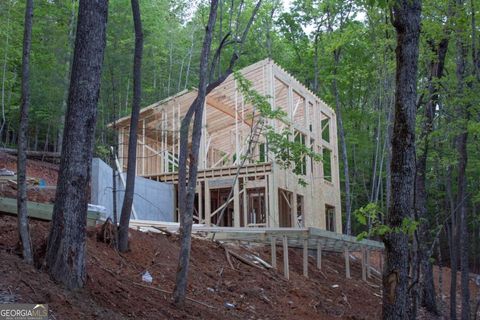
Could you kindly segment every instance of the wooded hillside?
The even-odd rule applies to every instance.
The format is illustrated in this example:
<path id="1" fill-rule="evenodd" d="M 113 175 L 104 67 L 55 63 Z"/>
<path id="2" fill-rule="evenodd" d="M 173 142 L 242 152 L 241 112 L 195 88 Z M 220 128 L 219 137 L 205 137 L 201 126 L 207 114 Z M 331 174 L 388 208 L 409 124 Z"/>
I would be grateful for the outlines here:
<path id="1" fill-rule="evenodd" d="M 432 264 L 463 271 L 462 294 L 462 319 L 467 319 L 475 310 L 475 305 L 469 306 L 468 283 L 469 272 L 480 273 L 480 29 L 477 23 L 480 5 L 477 0 L 411 0 L 399 1 L 327 0 L 323 1 L 293 0 L 287 4 L 278 0 L 255 1 L 251 0 L 219 1 L 217 15 L 213 22 L 210 57 L 201 54 L 206 47 L 205 31 L 208 21 L 212 22 L 210 2 L 141 0 L 140 7 L 143 36 L 143 56 L 141 62 L 141 107 L 146 106 L 188 88 L 210 83 L 228 70 L 233 57 L 239 56 L 234 64 L 236 70 L 265 58 L 272 58 L 331 106 L 337 114 L 341 171 L 343 226 L 346 233 L 385 240 L 389 243 L 401 243 L 408 255 L 402 263 L 410 265 L 409 281 L 413 283 L 408 293 L 411 298 L 413 317 L 417 306 L 423 305 L 433 313 L 446 312 L 447 305 L 436 302 L 433 289 Z M 63 134 L 72 76 L 79 4 L 73 0 L 34 2 L 29 68 L 28 151 L 61 152 Z M 112 129 L 106 125 L 132 112 L 134 82 L 132 73 L 135 36 L 130 0 L 109 1 L 105 51 L 102 65 L 100 52 L 97 59 L 102 68 L 94 142 L 94 153 L 107 161 L 110 157 L 110 147 L 118 143 Z M 22 69 L 25 1 L 5 0 L 0 2 L 0 77 L 1 81 L 0 144 L 2 148 L 18 148 L 22 100 Z M 405 196 L 405 202 L 392 202 L 392 190 Z M 403 238 L 393 241 L 387 236 L 400 230 Z M 243 44 L 238 37 L 244 30 L 248 33 Z M 95 101 L 91 101 L 90 117 L 94 118 Z M 452 293 L 456 292 L 456 277 L 452 277 Z M 449 310 L 456 310 L 455 293 Z M 209 68 L 216 65 L 208 75 L 199 67 Z M 405 149 L 396 148 L 407 139 Z M 92 84 L 92 92 L 99 87 Z"/>

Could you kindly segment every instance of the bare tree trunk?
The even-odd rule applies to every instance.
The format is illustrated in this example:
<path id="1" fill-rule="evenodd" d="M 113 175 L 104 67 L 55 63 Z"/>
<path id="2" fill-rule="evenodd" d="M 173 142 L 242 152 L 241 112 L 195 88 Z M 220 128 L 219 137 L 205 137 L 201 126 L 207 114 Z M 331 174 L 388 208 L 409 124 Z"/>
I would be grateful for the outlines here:
<path id="1" fill-rule="evenodd" d="M 172 69 L 173 67 L 173 48 L 172 39 L 171 41 L 170 39 L 169 57 L 169 70 L 167 86 L 167 91 L 166 96 L 170 96 L 171 88 Z M 171 37 L 169 38 L 171 39 Z"/>
<path id="2" fill-rule="evenodd" d="M 378 159 L 379 159 L 381 139 L 380 140 L 381 132 L 381 114 L 382 113 L 378 112 L 378 115 L 377 125 L 375 129 L 375 146 L 376 144 L 375 151 L 373 157 L 373 162 L 372 169 L 373 173 L 372 177 L 371 190 L 370 195 L 369 202 L 373 203 L 375 200 L 376 185 L 377 175 Z M 377 107 L 379 112 L 380 108 L 380 102 L 378 102 L 378 106 Z M 379 177 L 382 173 L 378 173 Z M 369 229 L 370 227 L 370 220 L 369 222 Z"/>
<path id="3" fill-rule="evenodd" d="M 462 303 L 461 320 L 467 320 L 470 318 L 470 304 L 468 252 L 469 254 L 467 216 L 467 186 L 466 169 L 468 157 L 467 156 L 467 141 L 468 133 L 467 129 L 468 113 L 468 105 L 464 102 L 466 70 L 466 60 L 468 49 L 464 39 L 464 30 L 460 22 L 456 29 L 456 64 L 457 92 L 458 96 L 456 112 L 460 121 L 460 132 L 455 139 L 455 143 L 458 154 L 457 199 L 456 199 L 459 223 L 458 224 L 458 242 L 460 257 L 461 283 L 461 291 Z M 456 7 L 455 12 L 457 19 L 464 16 L 464 0 L 456 0 Z"/>
<path id="4" fill-rule="evenodd" d="M 70 20 L 68 37 L 67 50 L 65 57 L 65 69 L 66 67 L 64 78 L 65 89 L 64 90 L 64 96 L 62 102 L 60 120 L 60 126 L 58 131 L 57 140 L 58 152 L 62 152 L 63 137 L 63 133 L 65 118 L 65 111 L 67 106 L 68 90 L 68 80 L 70 76 L 71 53 L 74 41 L 75 16 L 75 0 L 71 0 L 71 13 Z"/>
<path id="5" fill-rule="evenodd" d="M 475 0 L 471 0 L 470 2 L 471 12 L 471 31 L 472 29 L 471 38 L 471 48 L 472 54 L 473 70 L 473 74 L 476 78 L 479 83 L 480 81 L 480 64 L 479 51 L 477 51 L 477 37 L 476 30 L 477 32 L 476 19 L 476 9 L 474 4 Z"/>
<path id="6" fill-rule="evenodd" d="M 266 43 L 267 57 L 271 59 L 272 57 L 272 39 L 271 34 L 273 21 L 273 17 L 277 8 L 277 4 L 273 4 L 272 8 L 270 11 L 269 19 L 267 22 L 266 39 Z M 317 92 L 315 91 L 314 91 L 315 93 Z"/>
<path id="7" fill-rule="evenodd" d="M 17 195 L 18 229 L 23 258 L 26 263 L 33 264 L 33 251 L 30 237 L 27 212 L 27 196 L 26 173 L 26 153 L 28 145 L 28 118 L 30 99 L 30 88 L 29 84 L 30 78 L 30 56 L 33 16 L 33 0 L 27 0 L 26 4 L 24 26 L 23 52 L 22 59 L 22 76 L 21 99 L 20 120 L 18 138 L 17 172 L 17 180 L 18 188 Z"/>
<path id="8" fill-rule="evenodd" d="M 190 72 L 191 61 L 193 53 L 194 43 L 194 35 L 192 31 L 192 40 L 191 45 L 189 50 L 189 54 L 187 67 L 186 74 L 185 78 L 184 89 L 186 89 L 188 85 L 188 83 Z"/>
<path id="9" fill-rule="evenodd" d="M 459 241 L 460 262 L 461 280 L 461 286 L 462 308 L 461 319 L 466 320 L 470 319 L 470 303 L 469 280 L 469 259 L 468 255 L 469 253 L 467 211 L 466 199 L 467 195 L 466 193 L 467 187 L 466 171 L 467 161 L 467 132 L 465 127 L 463 134 L 462 132 L 457 138 L 456 147 L 459 154 L 458 165 L 457 205 L 459 212 L 459 229 L 458 233 Z"/>
<path id="10" fill-rule="evenodd" d="M 209 19 L 206 28 L 200 60 L 199 81 L 198 96 L 192 104 L 189 109 L 181 124 L 180 140 L 179 171 L 179 182 L 178 186 L 180 221 L 180 230 L 181 244 L 174 291 L 173 295 L 175 303 L 180 306 L 184 305 L 186 294 L 187 279 L 191 246 L 191 231 L 193 220 L 193 200 L 195 195 L 199 145 L 201 136 L 201 124 L 203 112 L 204 102 L 206 96 L 208 73 L 208 64 L 213 32 L 217 14 L 218 4 L 217 0 L 211 0 Z M 188 150 L 188 141 L 190 121 L 195 112 L 195 117 L 192 135 L 192 145 L 191 150 Z M 190 167 L 187 186 L 187 171 L 185 170 L 187 165 L 187 154 L 190 160 L 189 167 Z"/>
<path id="11" fill-rule="evenodd" d="M 43 150 L 45 154 L 48 151 L 49 141 L 51 125 L 50 122 L 49 122 L 47 126 L 47 130 L 45 139 L 44 144 Z M 42 161 L 44 160 L 42 156 Z"/>
<path id="12" fill-rule="evenodd" d="M 115 245 L 116 250 L 118 250 L 119 236 L 118 224 L 117 203 L 117 184 L 116 186 L 117 178 L 117 172 L 115 164 L 116 160 L 116 150 L 113 146 L 111 149 L 112 177 L 112 212 L 114 229 Z"/>
<path id="13" fill-rule="evenodd" d="M 37 124 L 36 123 L 35 128 L 34 141 L 33 150 L 36 151 L 38 150 L 38 146 L 39 130 L 39 125 Z"/>
<path id="14" fill-rule="evenodd" d="M 49 273 L 54 280 L 64 284 L 67 288 L 72 289 L 83 287 L 86 281 L 86 231 L 89 183 L 94 142 L 94 137 L 101 76 L 106 39 L 106 30 L 108 6 L 108 0 L 91 1 L 81 0 L 79 4 L 78 19 L 74 52 L 64 135 L 56 196 L 48 242 L 45 262 Z"/>
<path id="15" fill-rule="evenodd" d="M 6 40 L 4 48 L 5 52 L 4 54 L 4 58 L 2 77 L 1 101 L 2 113 L 2 121 L 0 127 L 0 139 L 1 139 L 4 127 L 5 127 L 6 120 L 5 113 L 5 93 L 6 75 L 8 60 L 9 39 L 10 19 L 10 7 L 9 5 L 7 16 L 7 20 L 6 27 L 7 29 Z"/>
<path id="16" fill-rule="evenodd" d="M 127 78 L 126 96 L 125 99 L 125 113 L 127 112 L 129 103 L 129 98 L 130 82 L 130 78 Z M 114 111 L 114 119 L 118 118 L 117 117 L 117 116 L 120 117 L 122 113 L 122 107 L 121 102 L 118 109 L 118 115 Z"/>
<path id="17" fill-rule="evenodd" d="M 245 41 L 246 37 L 261 4 L 262 0 L 258 1 L 244 30 L 240 40 L 240 50 L 235 50 L 231 57 L 228 69 L 219 77 L 214 82 L 208 83 L 209 75 L 213 73 L 216 67 L 213 63 L 209 72 L 208 68 L 209 60 L 213 32 L 215 24 L 218 7 L 218 0 L 212 0 L 210 6 L 210 12 L 200 57 L 199 82 L 197 98 L 193 102 L 182 121 L 180 129 L 180 144 L 179 167 L 178 189 L 180 230 L 180 239 L 181 243 L 176 278 L 176 282 L 173 297 L 175 304 L 179 306 L 184 305 L 186 293 L 187 279 L 191 246 L 191 234 L 193 219 L 193 213 L 198 167 L 198 157 L 202 132 L 202 121 L 204 109 L 205 98 L 211 91 L 222 83 L 229 75 L 233 73 L 233 68 L 238 58 L 241 51 L 241 46 Z M 194 120 L 191 147 L 190 149 L 188 141 L 190 123 L 195 114 Z M 222 49 L 222 42 L 216 52 L 219 56 Z M 187 156 L 189 160 L 188 167 L 188 185 L 187 182 Z M 214 56 L 213 61 L 216 61 Z"/>
<path id="18" fill-rule="evenodd" d="M 443 287 L 443 261 L 441 253 L 441 249 L 440 245 L 437 246 L 438 264 L 438 282 L 440 299 L 440 303 L 439 307 L 438 312 L 439 315 L 443 315 L 444 311 Z"/>
<path id="19" fill-rule="evenodd" d="M 393 5 L 393 25 L 397 31 L 396 66 L 395 116 L 392 141 L 391 180 L 391 197 L 390 206 L 388 211 L 387 224 L 390 228 L 401 228 L 403 221 L 413 216 L 414 200 L 415 158 L 415 123 L 417 94 L 416 90 L 421 12 L 421 0 L 397 0 Z M 407 303 L 408 289 L 408 235 L 401 231 L 393 230 L 384 237 L 386 261 L 383 276 L 383 319 L 408 319 L 408 307 Z"/>
<path id="20" fill-rule="evenodd" d="M 438 45 L 432 48 L 435 54 L 435 58 L 430 62 L 429 91 L 430 97 L 424 108 L 424 121 L 418 145 L 420 145 L 416 168 L 416 192 L 415 199 L 416 219 L 423 222 L 427 217 L 427 197 L 426 182 L 427 162 L 430 134 L 433 130 L 433 124 L 435 112 L 439 97 L 438 92 L 438 81 L 443 75 L 444 64 L 448 46 L 448 38 L 443 38 Z M 419 262 L 421 266 L 421 280 L 420 282 L 422 303 L 426 310 L 434 314 L 438 314 L 433 276 L 432 264 L 429 259 L 434 252 L 429 252 L 429 245 L 432 240 L 428 236 L 428 223 L 422 222 L 417 233 L 419 240 Z"/>
<path id="21" fill-rule="evenodd" d="M 451 177 L 452 173 L 451 166 L 447 167 L 445 186 L 450 212 L 449 244 L 450 262 L 451 275 L 450 284 L 450 320 L 457 320 L 456 309 L 456 302 L 457 280 L 457 271 L 458 267 L 457 258 L 457 222 L 455 204 L 452 191 L 452 184 Z"/>
<path id="22" fill-rule="evenodd" d="M 345 139 L 345 135 L 341 113 L 340 106 L 340 102 L 336 75 L 337 77 L 337 70 L 340 58 L 340 49 L 336 49 L 334 52 L 334 72 L 333 70 L 334 77 L 332 82 L 335 99 L 335 109 L 337 117 L 338 131 L 340 139 L 341 151 L 342 160 L 344 169 L 345 189 L 345 200 L 346 222 L 346 234 L 349 235 L 351 234 L 351 200 L 349 169 L 347 153 L 347 148 Z"/>
<path id="23" fill-rule="evenodd" d="M 128 230 L 134 195 L 136 164 L 137 136 L 138 122 L 141 103 L 141 67 L 143 48 L 143 34 L 141 20 L 141 15 L 138 0 L 131 0 L 132 12 L 134 21 L 135 37 L 135 48 L 133 74 L 133 102 L 131 116 L 128 152 L 127 176 L 119 229 L 119 239 L 118 248 L 120 252 L 126 252 L 128 249 Z"/>
<path id="24" fill-rule="evenodd" d="M 181 87 L 183 71 L 184 67 L 185 61 L 186 60 L 188 56 L 188 51 L 187 53 L 182 60 L 181 63 L 179 74 L 178 80 L 177 83 L 177 92 L 180 92 L 180 87 Z"/>
<path id="25" fill-rule="evenodd" d="M 388 118 L 387 131 L 387 141 L 386 152 L 387 150 L 386 159 L 386 176 L 385 180 L 386 188 L 385 196 L 386 200 L 385 206 L 387 209 L 390 207 L 391 193 L 392 188 L 391 187 L 391 171 L 392 149 L 392 144 L 391 146 L 392 141 L 393 131 L 394 113 L 392 109 L 392 103 L 389 107 L 390 109 Z"/>
<path id="26" fill-rule="evenodd" d="M 320 34 L 317 32 L 314 37 L 314 58 L 313 56 L 314 62 L 314 76 L 312 88 L 314 93 L 318 94 L 319 86 L 319 67 L 318 63 L 319 57 L 319 51 L 318 47 Z M 269 56 L 270 58 L 270 54 L 269 52 Z"/>

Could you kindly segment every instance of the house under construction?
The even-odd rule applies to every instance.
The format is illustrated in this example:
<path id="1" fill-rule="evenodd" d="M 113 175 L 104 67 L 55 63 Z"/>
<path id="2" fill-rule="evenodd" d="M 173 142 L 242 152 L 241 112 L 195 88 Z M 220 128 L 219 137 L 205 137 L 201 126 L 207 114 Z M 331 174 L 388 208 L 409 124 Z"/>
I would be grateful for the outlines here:
<path id="1" fill-rule="evenodd" d="M 334 111 L 293 77 L 271 60 L 266 59 L 249 66 L 240 71 L 256 91 L 268 98 L 273 109 L 282 109 L 288 116 L 288 122 L 270 119 L 260 120 L 254 106 L 245 102 L 233 74 L 207 96 L 203 121 L 194 219 L 196 223 L 232 227 L 314 227 L 342 233 L 336 119 Z M 163 182 L 176 184 L 178 180 L 178 159 L 180 144 L 180 123 L 197 94 L 196 90 L 186 90 L 141 110 L 138 126 L 137 161 L 137 175 Z M 285 169 L 276 162 L 261 129 L 267 124 L 281 130 L 288 127 L 294 140 L 323 155 L 323 162 L 314 161 L 307 157 L 301 165 L 302 179 L 308 183 L 304 186 L 298 183 L 298 176 L 289 169 Z M 126 169 L 130 117 L 123 117 L 116 122 L 119 138 L 119 157 L 121 169 Z M 233 197 L 228 198 L 233 187 Z M 219 218 L 224 207 L 224 215 Z"/>

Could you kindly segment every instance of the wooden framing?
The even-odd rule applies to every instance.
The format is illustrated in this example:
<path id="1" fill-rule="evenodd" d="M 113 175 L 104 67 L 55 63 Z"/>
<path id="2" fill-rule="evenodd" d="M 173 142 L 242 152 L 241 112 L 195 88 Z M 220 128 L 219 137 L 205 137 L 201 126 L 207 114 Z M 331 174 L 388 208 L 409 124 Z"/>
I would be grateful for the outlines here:
<path id="1" fill-rule="evenodd" d="M 308 278 L 308 256 L 309 250 L 316 250 L 317 269 L 322 270 L 322 251 L 343 253 L 345 261 L 345 278 L 351 279 L 350 260 L 350 252 L 361 252 L 362 279 L 366 281 L 368 276 L 366 269 L 369 269 L 368 263 L 367 252 L 373 251 L 380 252 L 384 251 L 384 245 L 382 242 L 365 239 L 359 241 L 356 237 L 312 227 L 306 228 L 263 228 L 207 227 L 203 225 L 195 224 L 193 227 L 192 232 L 207 239 L 215 238 L 216 240 L 236 242 L 241 241 L 270 245 L 271 251 L 271 265 L 273 269 L 277 269 L 277 239 L 281 242 L 283 263 L 283 273 L 285 278 L 289 279 L 289 248 L 303 248 L 303 275 Z M 138 220 L 132 220 L 129 225 L 142 231 L 160 232 L 159 230 L 166 230 L 170 232 L 179 232 L 179 223 Z"/>
<path id="2" fill-rule="evenodd" d="M 315 163 L 309 158 L 305 159 L 303 180 L 307 182 L 307 186 L 301 186 L 291 169 L 286 170 L 277 164 L 268 149 L 268 143 L 261 134 L 249 154 L 247 149 L 248 141 L 254 139 L 252 129 L 259 120 L 254 106 L 247 103 L 238 89 L 234 77 L 230 76 L 207 96 L 203 122 L 197 190 L 199 198 L 197 205 L 198 218 L 195 222 L 210 226 L 217 225 L 218 199 L 212 196 L 212 190 L 233 188 L 232 214 L 228 225 L 234 227 L 280 227 L 280 203 L 284 195 L 289 194 L 290 222 L 287 226 L 295 228 L 312 227 L 327 229 L 326 208 L 334 208 L 334 231 L 342 233 L 340 187 L 336 125 L 336 116 L 333 110 L 293 77 L 271 60 L 266 59 L 249 66 L 240 71 L 258 92 L 268 97 L 273 109 L 283 109 L 289 116 L 288 124 L 275 120 L 268 120 L 268 124 L 278 129 L 287 128 L 292 131 L 292 136 L 301 135 L 301 141 L 317 152 L 330 155 L 330 160 L 324 163 Z M 137 174 L 155 180 L 176 184 L 178 178 L 179 130 L 181 120 L 196 96 L 196 90 L 184 91 L 141 110 L 139 124 Z M 123 117 L 116 122 L 120 142 L 119 151 L 120 167 L 126 168 L 130 117 Z M 240 160 L 246 156 L 247 160 L 239 172 L 239 178 L 234 182 Z"/>

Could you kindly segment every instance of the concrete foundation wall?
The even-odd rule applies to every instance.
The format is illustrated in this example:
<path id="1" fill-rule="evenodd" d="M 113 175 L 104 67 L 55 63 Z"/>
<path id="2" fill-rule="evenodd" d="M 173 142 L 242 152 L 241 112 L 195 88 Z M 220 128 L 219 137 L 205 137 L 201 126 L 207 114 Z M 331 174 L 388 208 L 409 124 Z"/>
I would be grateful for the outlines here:
<path id="1" fill-rule="evenodd" d="M 174 222 L 174 186 L 171 184 L 158 182 L 140 177 L 136 177 L 135 184 L 135 190 L 133 206 L 137 215 L 137 219 L 148 220 Z M 112 168 L 99 158 L 94 158 L 92 162 L 91 197 L 90 203 L 106 207 L 105 217 L 112 217 L 113 210 L 112 177 Z M 119 176 L 117 176 L 116 187 L 117 185 L 117 215 L 120 216 L 124 193 L 124 187 Z M 126 180 L 126 174 L 122 173 L 123 176 Z"/>

